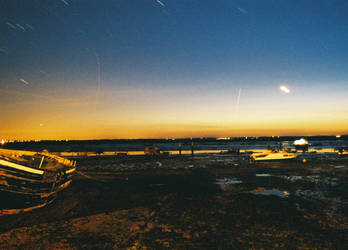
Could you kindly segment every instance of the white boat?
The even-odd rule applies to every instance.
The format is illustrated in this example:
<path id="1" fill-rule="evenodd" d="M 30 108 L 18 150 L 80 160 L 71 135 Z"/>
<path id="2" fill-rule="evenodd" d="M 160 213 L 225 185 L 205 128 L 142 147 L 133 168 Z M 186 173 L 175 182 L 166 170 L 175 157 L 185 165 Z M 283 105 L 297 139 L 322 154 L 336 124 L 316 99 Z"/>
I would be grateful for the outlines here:
<path id="1" fill-rule="evenodd" d="M 250 155 L 251 160 L 254 161 L 271 161 L 286 160 L 295 159 L 297 156 L 297 154 L 292 152 L 290 152 L 283 150 L 267 150 L 260 153 L 254 153 Z"/>

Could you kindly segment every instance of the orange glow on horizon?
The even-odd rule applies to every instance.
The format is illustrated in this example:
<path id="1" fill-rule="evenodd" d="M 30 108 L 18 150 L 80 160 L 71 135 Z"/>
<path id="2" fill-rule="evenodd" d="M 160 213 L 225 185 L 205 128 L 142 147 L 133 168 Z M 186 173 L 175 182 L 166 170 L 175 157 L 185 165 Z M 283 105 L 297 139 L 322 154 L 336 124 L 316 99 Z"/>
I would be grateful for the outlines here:
<path id="1" fill-rule="evenodd" d="M 338 99 L 334 96 L 330 99 L 323 100 L 319 98 L 303 98 L 298 91 L 286 96 L 280 94 L 276 88 L 274 93 L 279 95 L 272 99 L 268 94 L 243 90 L 242 94 L 235 91 L 235 99 L 231 98 L 231 94 L 220 90 L 213 91 L 206 96 L 199 94 L 194 94 L 195 89 L 180 90 L 174 89 L 151 91 L 137 89 L 121 91 L 106 90 L 100 93 L 99 102 L 95 98 L 95 92 L 90 90 L 78 89 L 73 93 L 57 95 L 53 98 L 43 94 L 19 94 L 15 92 L 0 92 L 1 98 L 7 99 L 6 106 L 2 115 L 4 122 L 0 123 L 0 137 L 12 140 L 37 140 L 48 139 L 52 140 L 71 139 L 106 139 L 129 138 L 159 138 L 212 137 L 257 136 L 288 135 L 327 135 L 348 134 L 348 111 L 346 107 L 346 100 L 342 97 Z"/>
<path id="2" fill-rule="evenodd" d="M 2 137 L 11 140 L 41 140 L 45 139 L 54 140 L 75 139 L 79 140 L 88 139 L 128 139 L 151 138 L 178 138 L 201 137 L 231 137 L 254 136 L 269 136 L 276 135 L 280 136 L 295 135 L 327 135 L 348 134 L 347 123 L 336 124 L 330 123 L 318 125 L 318 124 L 308 122 L 296 125 L 271 124 L 241 124 L 221 125 L 207 124 L 203 125 L 193 124 L 149 124 L 113 125 L 100 125 L 96 126 L 90 125 L 73 124 L 62 127 L 44 128 L 38 126 L 36 130 L 28 129 L 19 129 L 2 132 Z"/>

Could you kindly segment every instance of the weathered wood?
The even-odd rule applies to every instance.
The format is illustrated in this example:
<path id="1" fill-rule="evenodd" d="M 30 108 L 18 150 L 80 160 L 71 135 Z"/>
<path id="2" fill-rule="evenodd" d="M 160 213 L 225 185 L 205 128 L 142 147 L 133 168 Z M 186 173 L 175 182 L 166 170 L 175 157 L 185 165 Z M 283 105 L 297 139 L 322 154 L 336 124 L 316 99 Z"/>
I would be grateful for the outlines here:
<path id="1" fill-rule="evenodd" d="M 75 172 L 76 164 L 72 161 L 51 154 L 47 152 L 42 152 L 24 151 L 0 149 L 0 198 L 1 202 L 0 209 L 0 214 L 8 214 L 29 211 L 33 208 L 39 208 L 53 200 L 57 192 L 67 187 L 71 182 L 73 173 Z"/>

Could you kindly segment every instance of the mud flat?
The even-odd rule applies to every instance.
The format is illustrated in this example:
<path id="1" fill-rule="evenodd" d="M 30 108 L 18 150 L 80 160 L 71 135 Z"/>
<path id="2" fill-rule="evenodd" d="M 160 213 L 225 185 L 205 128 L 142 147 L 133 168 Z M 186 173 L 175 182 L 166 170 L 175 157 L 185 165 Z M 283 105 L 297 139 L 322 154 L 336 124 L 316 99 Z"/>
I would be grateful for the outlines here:
<path id="1" fill-rule="evenodd" d="M 309 160 L 304 164 L 300 161 L 249 164 L 243 155 L 198 155 L 194 156 L 133 156 L 115 157 L 107 156 L 78 158 L 78 172 L 74 177 L 70 187 L 60 193 L 54 202 L 43 208 L 23 214 L 0 217 L 0 249 L 23 248 L 29 249 L 44 248 L 68 248 L 73 249 L 86 248 L 101 249 L 123 248 L 142 249 L 175 248 L 179 249 L 192 248 L 309 248 L 334 248 L 345 249 L 348 245 L 348 159 L 330 155 L 305 157 Z"/>

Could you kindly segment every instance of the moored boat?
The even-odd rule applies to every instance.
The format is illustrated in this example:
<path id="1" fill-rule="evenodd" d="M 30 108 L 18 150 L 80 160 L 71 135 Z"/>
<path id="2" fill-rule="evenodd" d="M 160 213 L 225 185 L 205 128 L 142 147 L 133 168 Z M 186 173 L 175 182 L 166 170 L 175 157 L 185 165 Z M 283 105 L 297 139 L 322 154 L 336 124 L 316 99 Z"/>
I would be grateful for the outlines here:
<path id="1" fill-rule="evenodd" d="M 342 156 L 348 156 L 348 150 L 341 150 L 343 151 L 339 151 L 338 154 Z"/>
<path id="2" fill-rule="evenodd" d="M 295 159 L 297 156 L 297 154 L 292 152 L 290 152 L 283 150 L 267 150 L 260 153 L 252 153 L 250 156 L 251 160 L 254 161 L 273 161 L 288 160 Z"/>
<path id="3" fill-rule="evenodd" d="M 343 156 L 348 156 L 348 147 L 344 146 L 345 147 L 339 147 L 334 150 L 338 152 L 338 155 Z"/>
<path id="4" fill-rule="evenodd" d="M 31 210 L 35 208 L 41 207 L 51 202 L 59 191 L 69 186 L 72 180 L 72 176 L 76 168 L 76 163 L 67 159 L 51 154 L 46 151 L 40 152 L 0 149 L 0 197 L 1 201 L 0 210 L 0 215 L 5 214 L 11 214 Z"/>

